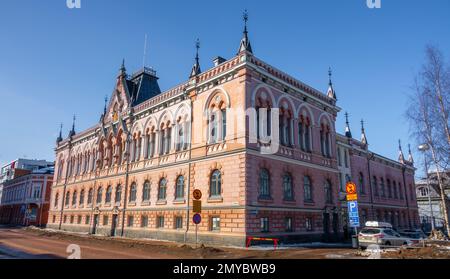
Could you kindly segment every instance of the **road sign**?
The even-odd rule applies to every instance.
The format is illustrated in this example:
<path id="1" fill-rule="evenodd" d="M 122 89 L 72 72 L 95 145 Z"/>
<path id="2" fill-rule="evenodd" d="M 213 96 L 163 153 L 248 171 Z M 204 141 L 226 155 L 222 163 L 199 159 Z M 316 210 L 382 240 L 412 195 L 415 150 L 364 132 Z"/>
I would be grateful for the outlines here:
<path id="1" fill-rule="evenodd" d="M 194 224 L 198 225 L 199 224 L 201 223 L 201 215 L 197 213 L 198 214 L 194 214 L 193 219 Z"/>
<path id="2" fill-rule="evenodd" d="M 202 204 L 201 206 L 201 200 L 194 200 L 193 203 L 193 212 L 196 213 L 201 213 Z"/>
<path id="3" fill-rule="evenodd" d="M 350 181 L 348 182 L 347 182 L 346 186 L 346 190 L 347 194 L 352 195 L 356 194 L 357 192 L 356 188 L 357 190 L 356 184 Z"/>
<path id="4" fill-rule="evenodd" d="M 348 194 L 347 197 L 347 201 L 356 201 L 358 198 L 357 194 Z"/>
<path id="5" fill-rule="evenodd" d="M 351 227 L 359 227 L 360 225 L 359 216 L 358 205 L 357 201 L 349 201 L 348 204 L 348 208 L 349 222 Z"/>
<path id="6" fill-rule="evenodd" d="M 195 191 L 194 189 L 193 196 L 195 200 L 200 200 L 202 196 L 202 192 L 198 189 L 196 189 Z"/>

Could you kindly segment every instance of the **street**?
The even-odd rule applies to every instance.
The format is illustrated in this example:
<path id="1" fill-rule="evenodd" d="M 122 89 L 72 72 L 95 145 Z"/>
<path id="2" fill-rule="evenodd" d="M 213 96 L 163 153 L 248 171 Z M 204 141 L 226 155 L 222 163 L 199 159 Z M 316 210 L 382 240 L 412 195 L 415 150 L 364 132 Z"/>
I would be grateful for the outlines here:
<path id="1" fill-rule="evenodd" d="M 83 235 L 69 234 L 44 230 L 16 228 L 0 228 L 0 259 L 4 258 L 49 259 L 67 258 L 73 254 L 72 250 L 67 251 L 69 245 L 74 244 L 80 246 L 80 258 L 85 259 L 192 259 L 196 258 L 207 259 L 305 259 L 362 258 L 355 255 L 355 250 L 348 248 L 335 248 L 331 247 L 321 248 L 302 248 L 282 247 L 275 251 L 269 247 L 244 249 L 238 248 L 217 248 L 200 246 L 196 248 L 186 245 L 168 242 L 145 240 L 136 240 L 115 238 L 97 237 Z"/>

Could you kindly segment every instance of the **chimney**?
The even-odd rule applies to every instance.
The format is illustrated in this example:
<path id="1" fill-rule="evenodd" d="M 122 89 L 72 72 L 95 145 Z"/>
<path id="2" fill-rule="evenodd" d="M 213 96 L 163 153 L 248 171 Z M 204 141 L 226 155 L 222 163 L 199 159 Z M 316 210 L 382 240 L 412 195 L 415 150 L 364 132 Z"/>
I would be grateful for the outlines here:
<path id="1" fill-rule="evenodd" d="M 215 67 L 225 62 L 227 60 L 224 58 L 219 56 L 213 59 L 214 67 Z"/>

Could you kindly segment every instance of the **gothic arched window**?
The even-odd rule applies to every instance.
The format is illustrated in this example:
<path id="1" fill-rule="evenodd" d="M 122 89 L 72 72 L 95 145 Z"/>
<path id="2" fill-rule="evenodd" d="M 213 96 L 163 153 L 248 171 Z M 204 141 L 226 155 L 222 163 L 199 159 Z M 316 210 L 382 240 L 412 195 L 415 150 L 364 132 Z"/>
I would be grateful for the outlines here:
<path id="1" fill-rule="evenodd" d="M 210 178 L 210 196 L 212 197 L 221 195 L 221 182 L 222 184 L 221 177 L 221 172 L 218 170 L 214 170 L 211 175 Z"/>

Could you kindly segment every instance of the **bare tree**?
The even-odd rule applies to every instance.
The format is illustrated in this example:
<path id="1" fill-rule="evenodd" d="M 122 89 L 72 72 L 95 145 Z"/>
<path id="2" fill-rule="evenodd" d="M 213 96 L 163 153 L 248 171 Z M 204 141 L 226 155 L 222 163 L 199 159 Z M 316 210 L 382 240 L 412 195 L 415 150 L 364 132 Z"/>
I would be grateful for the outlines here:
<path id="1" fill-rule="evenodd" d="M 421 71 L 414 79 L 413 93 L 410 98 L 406 116 L 410 124 L 411 131 L 418 144 L 422 144 L 426 143 L 430 149 L 430 154 L 426 154 L 434 164 L 436 170 L 444 217 L 446 229 L 450 234 L 449 217 L 447 205 L 448 199 L 445 193 L 442 177 L 442 170 L 447 168 L 450 158 L 450 135 L 449 130 L 450 72 L 449 68 L 445 65 L 442 53 L 435 46 L 427 46 L 426 51 L 426 61 Z"/>

